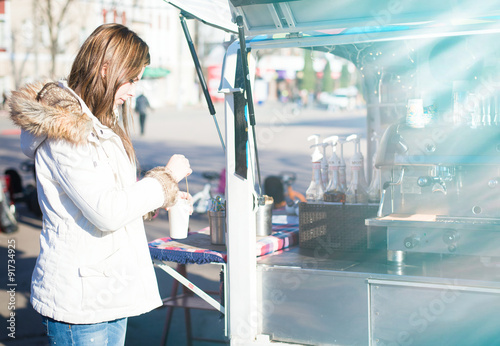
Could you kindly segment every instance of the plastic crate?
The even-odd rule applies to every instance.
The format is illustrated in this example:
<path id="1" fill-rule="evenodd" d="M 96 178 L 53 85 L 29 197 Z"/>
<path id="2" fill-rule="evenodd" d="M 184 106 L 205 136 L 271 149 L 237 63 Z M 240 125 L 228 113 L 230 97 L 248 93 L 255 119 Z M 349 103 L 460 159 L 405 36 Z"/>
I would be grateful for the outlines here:
<path id="1" fill-rule="evenodd" d="M 368 246 L 368 230 L 365 224 L 365 219 L 375 217 L 379 206 L 375 204 L 357 204 L 323 203 L 319 204 L 311 203 L 299 203 L 299 244 L 300 248 L 331 250 L 336 251 L 359 252 L 367 251 Z"/>

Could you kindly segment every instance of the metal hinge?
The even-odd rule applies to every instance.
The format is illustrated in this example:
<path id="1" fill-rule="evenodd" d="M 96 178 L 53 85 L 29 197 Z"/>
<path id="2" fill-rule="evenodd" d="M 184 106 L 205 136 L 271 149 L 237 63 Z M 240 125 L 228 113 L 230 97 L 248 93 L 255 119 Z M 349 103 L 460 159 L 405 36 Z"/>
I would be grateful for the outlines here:
<path id="1" fill-rule="evenodd" d="M 289 39 L 301 38 L 303 37 L 303 33 L 301 32 L 293 32 L 295 33 L 290 33 L 286 35 L 286 38 Z"/>

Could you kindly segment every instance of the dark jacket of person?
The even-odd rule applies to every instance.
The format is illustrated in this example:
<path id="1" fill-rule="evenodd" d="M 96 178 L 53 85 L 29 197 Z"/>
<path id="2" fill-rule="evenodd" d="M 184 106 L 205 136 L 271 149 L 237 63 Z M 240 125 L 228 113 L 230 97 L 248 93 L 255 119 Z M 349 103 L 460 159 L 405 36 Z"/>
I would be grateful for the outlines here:
<path id="1" fill-rule="evenodd" d="M 141 113 L 145 113 L 146 111 L 150 106 L 149 102 L 145 95 L 142 94 L 137 97 L 136 102 L 135 108 L 136 112 Z"/>

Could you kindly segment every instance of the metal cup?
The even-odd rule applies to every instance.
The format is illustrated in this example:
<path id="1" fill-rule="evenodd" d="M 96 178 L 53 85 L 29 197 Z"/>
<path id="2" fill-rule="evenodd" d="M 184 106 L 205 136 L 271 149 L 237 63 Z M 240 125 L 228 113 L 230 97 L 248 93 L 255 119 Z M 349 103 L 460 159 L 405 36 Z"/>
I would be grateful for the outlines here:
<path id="1" fill-rule="evenodd" d="M 257 210 L 256 217 L 256 236 L 266 236 L 271 235 L 272 231 L 272 213 L 273 201 L 272 197 L 264 196 L 266 197 L 266 201 L 264 205 L 259 205 Z"/>
<path id="2" fill-rule="evenodd" d="M 208 211 L 209 219 L 210 233 L 211 243 L 215 245 L 221 245 L 225 244 L 226 222 L 226 218 L 225 211 Z"/>
<path id="3" fill-rule="evenodd" d="M 413 128 L 424 128 L 428 120 L 424 118 L 423 105 L 423 99 L 409 99 L 408 101 L 406 119 L 406 124 Z"/>

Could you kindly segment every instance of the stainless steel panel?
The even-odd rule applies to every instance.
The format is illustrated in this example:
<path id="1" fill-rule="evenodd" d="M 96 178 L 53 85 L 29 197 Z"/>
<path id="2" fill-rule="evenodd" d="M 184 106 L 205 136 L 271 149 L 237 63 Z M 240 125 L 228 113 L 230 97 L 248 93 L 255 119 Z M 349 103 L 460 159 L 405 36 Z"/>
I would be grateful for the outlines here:
<path id="1" fill-rule="evenodd" d="M 393 250 L 400 250 L 410 252 L 435 253 L 462 255 L 491 256 L 498 256 L 500 245 L 500 232 L 497 230 L 487 230 L 476 227 L 470 227 L 470 229 L 462 229 L 430 227 L 428 228 L 404 227 L 388 227 L 387 248 Z M 440 225 L 436 222 L 435 225 Z"/>
<path id="2" fill-rule="evenodd" d="M 375 280 L 369 283 L 371 306 L 370 316 L 371 328 L 371 340 L 374 345 L 500 345 L 500 330 L 498 323 L 500 316 L 500 289 L 483 289 L 476 287 L 458 286 L 451 279 L 449 285 L 443 284 L 405 283 L 400 281 Z"/>
<path id="3" fill-rule="evenodd" d="M 296 268 L 311 271 L 322 271 L 336 275 L 350 276 L 363 279 L 370 278 L 377 278 L 402 281 L 406 282 L 410 281 L 440 283 L 447 283 L 451 280 L 458 285 L 483 287 L 500 288 L 500 258 L 489 257 L 445 255 L 429 253 L 406 253 L 405 259 L 402 266 L 396 266 L 387 259 L 387 252 L 360 254 L 350 255 L 346 254 L 338 255 L 334 257 L 316 256 L 314 251 L 308 251 L 295 247 L 281 253 L 259 258 L 257 266 L 270 267 Z"/>
<path id="4" fill-rule="evenodd" d="M 354 277 L 339 275 L 333 275 L 333 272 L 284 267 L 258 267 L 258 287 L 262 287 L 259 310 L 262 314 L 262 334 L 271 335 L 271 340 L 316 345 L 368 345 L 368 293 L 366 279 L 359 277 Z"/>

